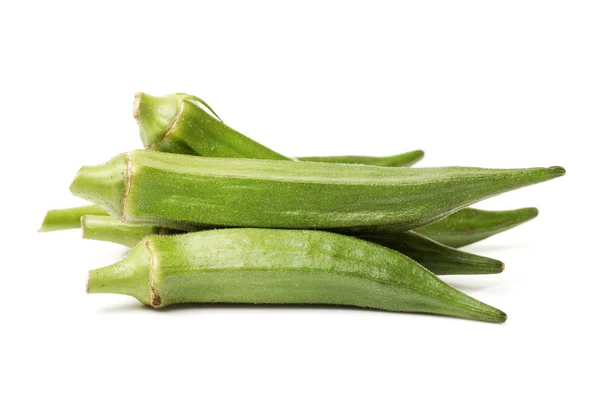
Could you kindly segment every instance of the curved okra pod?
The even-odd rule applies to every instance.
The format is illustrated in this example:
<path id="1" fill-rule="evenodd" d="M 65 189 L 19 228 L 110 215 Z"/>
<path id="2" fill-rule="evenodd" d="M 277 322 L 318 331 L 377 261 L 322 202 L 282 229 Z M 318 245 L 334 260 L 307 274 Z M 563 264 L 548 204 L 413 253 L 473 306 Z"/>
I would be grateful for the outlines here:
<path id="1" fill-rule="evenodd" d="M 395 232 L 390 235 L 359 235 L 355 237 L 382 245 L 391 249 L 396 250 L 416 261 L 429 270 L 438 275 L 475 274 L 493 274 L 502 272 L 504 266 L 502 262 L 489 258 L 468 253 L 443 245 L 418 234 L 410 232 Z M 84 238 L 89 239 L 107 241 L 116 243 L 131 247 L 136 246 L 146 235 L 172 235 L 186 233 L 181 231 L 145 225 L 126 225 L 109 216 L 91 216 L 83 216 L 81 223 Z"/>
<path id="2" fill-rule="evenodd" d="M 415 228 L 414 231 L 441 244 L 452 247 L 457 248 L 479 241 L 517 226 L 534 218 L 538 215 L 538 209 L 533 207 L 513 210 L 491 211 L 469 208 L 462 209 L 440 220 L 421 227 Z M 112 217 L 105 217 L 109 214 L 102 208 L 96 205 L 48 211 L 39 232 L 59 230 L 63 229 L 88 228 L 83 232 L 84 238 L 114 242 L 132 247 L 147 234 L 156 234 L 162 229 L 166 234 L 169 229 L 149 226 L 135 230 L 134 226 L 121 224 Z M 394 229 L 380 233 L 390 240 L 394 240 L 397 234 L 403 235 Z M 82 220 L 80 225 L 79 220 L 86 215 L 86 225 Z"/>
<path id="3" fill-rule="evenodd" d="M 133 114 L 138 123 L 141 139 L 146 149 L 174 153 L 214 157 L 249 158 L 283 160 L 290 159 L 266 147 L 224 124 L 208 104 L 196 96 L 180 93 L 164 96 L 153 96 L 143 93 L 136 93 L 133 108 Z M 424 154 L 421 150 L 388 157 L 338 156 L 328 157 L 302 157 L 297 160 L 337 163 L 347 163 L 386 166 L 410 166 L 422 159 Z M 201 107 L 206 107 L 208 111 Z"/>
<path id="4" fill-rule="evenodd" d="M 371 243 L 342 235 L 318 231 L 282 230 L 241 228 L 235 229 L 212 230 L 176 236 L 148 236 L 134 248 L 125 259 L 110 266 L 90 271 L 87 291 L 91 293 L 115 293 L 133 296 L 143 303 L 156 307 L 182 303 L 317 304 L 344 305 L 394 311 L 428 313 L 499 323 L 506 321 L 506 313 L 478 301 L 447 285 L 433 274 L 409 258 L 399 253 Z"/>
<path id="5" fill-rule="evenodd" d="M 299 161 L 306 161 L 332 163 L 357 164 L 392 167 L 408 167 L 413 165 L 419 161 L 424 157 L 424 152 L 420 150 L 384 157 L 352 156 L 319 156 L 299 157 L 295 158 Z"/>
<path id="6" fill-rule="evenodd" d="M 47 212 L 40 228 L 39 227 L 39 232 L 44 232 L 78 228 L 81 226 L 80 221 L 82 216 L 87 214 L 96 215 L 109 215 L 102 207 L 94 204 L 84 206 L 72 208 L 60 209 L 51 210 Z"/>
<path id="7" fill-rule="evenodd" d="M 520 169 L 505 170 L 461 167 L 437 168 L 386 168 L 360 165 L 243 159 L 207 158 L 140 150 L 136 150 L 116 157 L 106 164 L 81 168 L 71 186 L 72 193 L 102 206 L 109 214 L 125 223 L 154 225 L 190 231 L 199 226 L 339 229 L 348 232 L 372 233 L 376 230 L 392 226 L 398 230 L 407 230 L 433 222 L 475 202 L 504 192 L 562 176 L 565 172 L 562 167 Z"/>
<path id="8" fill-rule="evenodd" d="M 538 215 L 538 209 L 532 207 L 506 211 L 491 211 L 468 208 L 460 210 L 452 214 L 445 218 L 415 229 L 415 231 L 436 241 L 455 248 L 465 246 L 469 244 L 474 243 L 517 226 L 534 218 Z"/>

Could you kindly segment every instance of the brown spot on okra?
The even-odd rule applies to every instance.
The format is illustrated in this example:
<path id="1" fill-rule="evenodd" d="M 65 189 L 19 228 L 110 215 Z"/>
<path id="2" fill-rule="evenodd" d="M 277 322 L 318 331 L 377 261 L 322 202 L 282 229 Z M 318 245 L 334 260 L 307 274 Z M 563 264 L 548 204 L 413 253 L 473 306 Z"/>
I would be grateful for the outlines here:
<path id="1" fill-rule="evenodd" d="M 185 104 L 185 101 L 181 101 L 176 115 L 172 123 L 161 139 L 155 142 L 150 145 L 145 147 L 145 149 L 151 150 L 163 142 L 174 130 L 183 112 Z"/>
<path id="2" fill-rule="evenodd" d="M 161 298 L 156 289 L 155 284 L 155 262 L 153 253 L 150 245 L 149 238 L 146 237 L 144 240 L 144 245 L 148 253 L 149 261 L 149 276 L 150 282 L 149 281 L 150 290 L 150 297 L 149 302 L 152 307 L 157 308 L 161 306 Z"/>
<path id="3" fill-rule="evenodd" d="M 139 118 L 140 105 L 141 101 L 142 93 L 139 92 L 135 94 L 135 96 L 133 106 L 133 115 L 134 119 L 138 120 Z"/>
<path id="4" fill-rule="evenodd" d="M 151 287 L 151 306 L 155 308 L 157 308 L 161 306 L 161 297 L 155 293 L 154 287 Z"/>

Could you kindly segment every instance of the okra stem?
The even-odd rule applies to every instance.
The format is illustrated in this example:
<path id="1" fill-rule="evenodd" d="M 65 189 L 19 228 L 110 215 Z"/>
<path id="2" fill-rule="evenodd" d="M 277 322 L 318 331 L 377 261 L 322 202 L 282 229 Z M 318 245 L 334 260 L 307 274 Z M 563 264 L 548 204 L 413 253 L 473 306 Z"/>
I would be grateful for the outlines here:
<path id="1" fill-rule="evenodd" d="M 130 247 L 134 246 L 144 237 L 148 235 L 158 234 L 162 234 L 163 230 L 158 227 L 146 225 L 126 225 L 110 216 L 88 215 L 84 215 L 81 220 L 82 235 L 84 239 L 88 239 L 113 242 Z"/>
<path id="2" fill-rule="evenodd" d="M 80 221 L 82 216 L 87 214 L 100 215 L 109 215 L 101 206 L 94 204 L 73 208 L 59 209 L 51 210 L 47 212 L 39 230 L 39 232 L 43 232 L 79 228 L 81 225 Z"/>

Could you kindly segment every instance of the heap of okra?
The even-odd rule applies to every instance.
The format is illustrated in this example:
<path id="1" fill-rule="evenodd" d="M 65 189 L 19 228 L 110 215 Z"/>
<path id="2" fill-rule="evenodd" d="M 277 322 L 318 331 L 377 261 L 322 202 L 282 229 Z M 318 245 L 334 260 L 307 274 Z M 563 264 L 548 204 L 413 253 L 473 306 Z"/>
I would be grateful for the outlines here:
<path id="1" fill-rule="evenodd" d="M 81 228 L 85 238 L 115 242 L 133 248 L 121 262 L 90 271 L 87 292 L 127 294 L 154 308 L 181 303 L 324 304 L 353 306 L 393 311 L 427 313 L 498 323 L 506 321 L 506 314 L 447 285 L 436 275 L 453 274 L 496 274 L 504 270 L 503 262 L 457 249 L 517 226 L 538 216 L 536 207 L 494 212 L 467 207 L 472 204 L 498 194 L 562 176 L 566 171 L 561 167 L 516 169 L 490 169 L 467 167 L 409 168 L 425 155 L 419 150 L 387 157 L 348 156 L 287 158 L 225 125 L 208 104 L 194 96 L 179 93 L 161 97 L 137 93 L 133 108 L 144 150 L 135 150 L 115 156 L 104 165 L 81 167 L 72 183 L 70 192 L 94 204 L 76 208 L 48 211 L 40 231 Z"/>

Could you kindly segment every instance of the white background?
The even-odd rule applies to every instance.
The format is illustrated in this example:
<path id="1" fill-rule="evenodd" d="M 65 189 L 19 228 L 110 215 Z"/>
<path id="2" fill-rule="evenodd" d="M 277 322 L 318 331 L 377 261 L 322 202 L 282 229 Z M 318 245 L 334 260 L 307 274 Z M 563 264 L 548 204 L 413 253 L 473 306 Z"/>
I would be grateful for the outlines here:
<path id="1" fill-rule="evenodd" d="M 59 397 L 64 399 L 399 398 L 515 399 L 529 397 L 598 398 L 598 256 L 598 149 L 596 141 L 600 126 L 600 14 L 598 1 L 518 1 L 310 2 L 96 2 L 3 2 L 0 8 L 0 90 L 2 203 L 0 358 L 0 398 L 7 399 Z M 449 318 L 346 309 L 201 306 L 152 311 L 123 296 L 84 294 L 87 271 L 121 259 L 126 249 L 113 244 L 82 241 L 77 231 L 41 234 L 36 232 L 46 209 L 84 204 L 67 190 L 80 165 L 102 163 L 118 153 L 140 146 L 130 106 L 137 90 L 159 95 L 183 90 L 206 99 L 229 125 L 287 156 L 345 154 L 385 155 L 422 148 L 427 152 L 421 166 L 462 165 L 505 168 L 562 165 L 568 170 L 563 178 L 491 199 L 477 206 L 494 210 L 537 205 L 541 215 L 534 221 L 469 248 L 473 252 L 504 260 L 507 269 L 499 276 L 444 278 L 452 285 L 508 313 L 507 324 L 496 325 Z"/>

